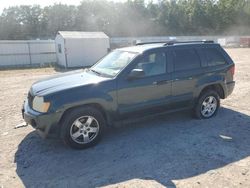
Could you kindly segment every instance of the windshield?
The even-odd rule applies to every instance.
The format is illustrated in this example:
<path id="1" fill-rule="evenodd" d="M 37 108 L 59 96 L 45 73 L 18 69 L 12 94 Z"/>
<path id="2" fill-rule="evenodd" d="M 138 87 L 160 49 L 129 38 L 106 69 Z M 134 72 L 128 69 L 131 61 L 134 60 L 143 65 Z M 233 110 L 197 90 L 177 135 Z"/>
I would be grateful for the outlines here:
<path id="1" fill-rule="evenodd" d="M 122 69 L 128 65 L 137 54 L 137 53 L 123 51 L 115 50 L 107 55 L 96 64 L 92 67 L 89 69 L 92 71 L 96 73 L 96 74 L 113 77 L 117 75 Z"/>

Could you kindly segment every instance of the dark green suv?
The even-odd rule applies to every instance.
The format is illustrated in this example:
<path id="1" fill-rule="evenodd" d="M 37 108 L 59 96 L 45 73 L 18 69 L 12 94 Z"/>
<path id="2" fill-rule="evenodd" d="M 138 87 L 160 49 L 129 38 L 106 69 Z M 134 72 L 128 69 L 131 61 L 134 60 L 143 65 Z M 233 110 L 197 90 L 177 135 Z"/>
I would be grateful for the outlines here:
<path id="1" fill-rule="evenodd" d="M 85 148 L 94 145 L 99 141 L 105 127 L 109 126 L 120 120 L 128 118 L 137 118 L 141 116 L 170 112 L 186 109 L 192 109 L 196 117 L 200 119 L 205 119 L 215 116 L 220 105 L 220 99 L 224 99 L 233 92 L 235 83 L 233 79 L 235 66 L 232 60 L 219 44 L 217 44 L 212 41 L 189 41 L 191 42 L 142 43 L 129 47 L 114 50 L 90 68 L 61 74 L 37 82 L 33 84 L 29 92 L 22 111 L 25 121 L 37 130 L 40 135 L 44 137 L 51 135 L 55 135 L 59 137 L 68 145 L 74 148 Z"/>

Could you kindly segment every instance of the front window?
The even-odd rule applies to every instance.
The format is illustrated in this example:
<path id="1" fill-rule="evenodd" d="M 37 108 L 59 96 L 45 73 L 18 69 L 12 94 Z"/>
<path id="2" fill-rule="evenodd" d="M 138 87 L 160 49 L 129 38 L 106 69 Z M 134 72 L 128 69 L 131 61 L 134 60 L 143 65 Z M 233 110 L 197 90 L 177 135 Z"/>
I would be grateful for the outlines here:
<path id="1" fill-rule="evenodd" d="M 162 74 L 166 73 L 166 56 L 165 52 L 156 52 L 146 55 L 140 60 L 135 68 L 136 69 L 141 69 L 144 71 L 145 75 L 145 77 L 148 76 L 153 76 Z"/>
<path id="2" fill-rule="evenodd" d="M 112 77 L 116 76 L 119 72 L 127 66 L 138 53 L 129 52 L 117 50 L 115 50 L 107 55 L 96 64 L 89 69 L 97 74 Z"/>

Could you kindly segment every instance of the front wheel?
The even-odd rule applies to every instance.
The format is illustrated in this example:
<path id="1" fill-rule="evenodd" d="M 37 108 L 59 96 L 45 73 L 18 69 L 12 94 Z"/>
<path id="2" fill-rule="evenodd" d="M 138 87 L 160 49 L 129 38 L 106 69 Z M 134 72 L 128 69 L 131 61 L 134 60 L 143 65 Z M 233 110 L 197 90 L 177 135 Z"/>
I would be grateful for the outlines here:
<path id="1" fill-rule="evenodd" d="M 212 117 L 216 115 L 220 106 L 220 98 L 216 91 L 210 90 L 203 92 L 200 96 L 196 105 L 194 109 L 194 114 L 196 118 L 201 119 L 207 119 Z"/>
<path id="2" fill-rule="evenodd" d="M 99 111 L 94 108 L 90 107 L 82 107 L 84 108 L 79 108 L 72 111 L 67 114 L 63 121 L 61 129 L 61 137 L 64 143 L 69 146 L 76 149 L 84 149 L 94 145 L 97 144 L 101 137 L 105 123 L 103 116 Z"/>

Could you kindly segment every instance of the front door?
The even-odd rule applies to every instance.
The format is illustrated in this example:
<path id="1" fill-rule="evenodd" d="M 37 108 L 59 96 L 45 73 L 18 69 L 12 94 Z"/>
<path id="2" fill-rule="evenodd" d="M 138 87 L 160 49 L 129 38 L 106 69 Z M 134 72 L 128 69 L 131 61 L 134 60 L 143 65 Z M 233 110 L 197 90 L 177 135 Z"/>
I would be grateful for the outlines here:
<path id="1" fill-rule="evenodd" d="M 118 80 L 118 89 L 117 93 L 118 105 L 119 112 L 121 116 L 126 115 L 141 115 L 141 113 L 154 113 L 158 111 L 166 110 L 168 106 L 166 105 L 170 102 L 171 92 L 171 73 L 168 73 L 167 68 L 167 56 L 166 52 L 162 50 L 144 54 L 137 61 L 131 68 L 127 75 L 119 79 Z M 129 74 L 133 69 L 142 69 L 145 75 L 131 80 L 127 79 Z"/>

